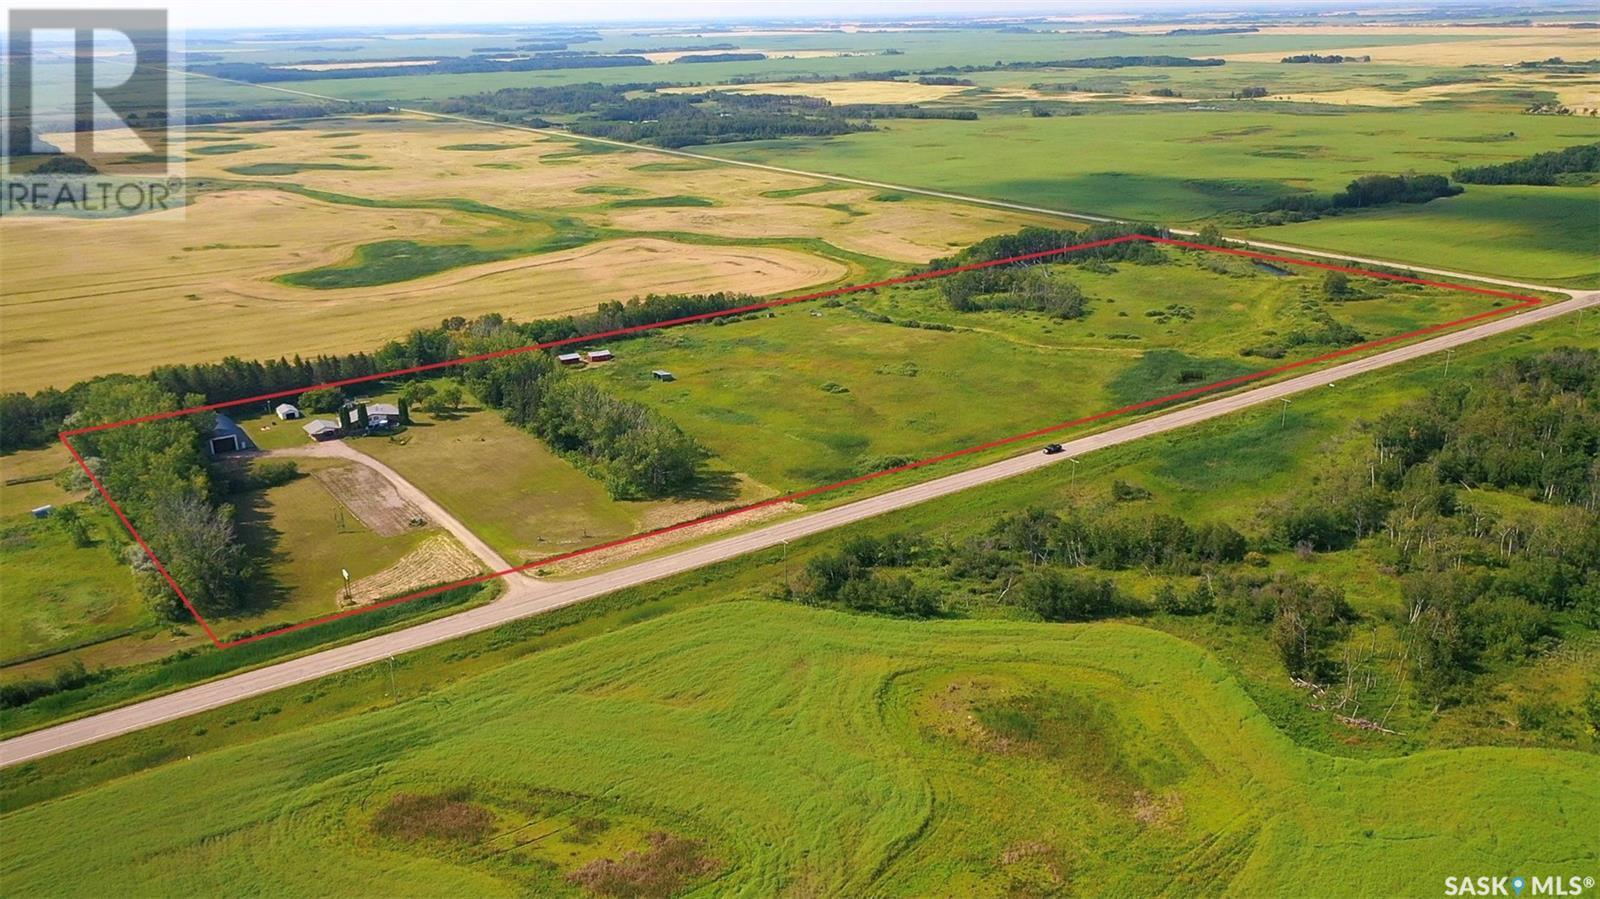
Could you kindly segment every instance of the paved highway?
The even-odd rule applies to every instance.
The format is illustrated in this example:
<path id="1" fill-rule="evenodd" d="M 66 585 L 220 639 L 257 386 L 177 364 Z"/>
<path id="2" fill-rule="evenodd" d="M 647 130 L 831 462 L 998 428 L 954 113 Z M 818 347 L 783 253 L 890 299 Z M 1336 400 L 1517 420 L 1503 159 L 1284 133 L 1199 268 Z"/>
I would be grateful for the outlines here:
<path id="1" fill-rule="evenodd" d="M 1570 301 L 1548 304 L 1295 377 L 1187 406 L 1064 443 L 1065 453 L 1049 456 L 1032 452 L 843 505 L 806 514 L 623 567 L 567 581 L 549 582 L 514 577 L 502 598 L 490 604 L 383 635 L 271 665 L 16 737 L 0 743 L 0 766 L 13 765 L 124 734 L 498 626 L 508 622 L 729 559 L 1068 460 L 1098 450 L 1174 430 L 1540 322 L 1600 303 L 1600 291 L 1578 294 Z"/>

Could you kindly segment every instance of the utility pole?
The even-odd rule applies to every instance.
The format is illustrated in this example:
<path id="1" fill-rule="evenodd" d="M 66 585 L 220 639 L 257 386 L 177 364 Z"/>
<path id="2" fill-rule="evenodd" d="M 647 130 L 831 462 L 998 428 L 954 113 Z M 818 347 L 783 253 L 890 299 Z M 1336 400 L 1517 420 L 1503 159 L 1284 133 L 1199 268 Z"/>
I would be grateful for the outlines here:
<path id="1" fill-rule="evenodd" d="M 1454 349 L 1447 349 L 1445 352 L 1444 376 L 1447 380 L 1449 376 L 1449 367 L 1454 353 Z"/>
<path id="2" fill-rule="evenodd" d="M 1280 428 L 1286 427 L 1286 422 L 1287 410 L 1290 404 L 1290 400 L 1286 397 L 1279 399 L 1282 404 L 1282 413 L 1280 421 Z"/>
<path id="3" fill-rule="evenodd" d="M 1080 460 L 1075 457 L 1070 457 L 1069 460 L 1072 464 L 1072 472 L 1070 486 L 1072 491 L 1075 492 L 1076 486 L 1076 479 L 1080 462 Z"/>
<path id="4" fill-rule="evenodd" d="M 391 654 L 388 658 L 389 666 L 389 670 L 391 681 L 391 688 L 390 693 L 391 697 L 397 698 L 397 691 L 394 667 L 394 658 Z"/>
<path id="5" fill-rule="evenodd" d="M 343 596 L 345 604 L 348 605 L 350 601 L 350 575 L 347 569 L 341 567 L 341 572 L 344 583 Z"/>

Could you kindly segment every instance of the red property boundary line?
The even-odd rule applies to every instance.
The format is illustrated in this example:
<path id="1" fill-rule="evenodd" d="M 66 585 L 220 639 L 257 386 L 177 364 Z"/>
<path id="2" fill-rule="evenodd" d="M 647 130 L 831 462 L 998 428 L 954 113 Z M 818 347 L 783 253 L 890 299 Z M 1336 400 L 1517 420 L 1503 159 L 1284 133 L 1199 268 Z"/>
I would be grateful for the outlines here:
<path id="1" fill-rule="evenodd" d="M 226 649 L 537 568 L 766 507 L 819 495 L 884 477 L 1210 393 L 1301 368 L 1539 305 L 1540 298 L 1499 290 L 1162 237 L 1134 234 L 1048 250 L 783 298 L 722 310 L 351 378 L 62 431 L 59 438 L 162 577 L 217 647 Z M 924 458 L 910 463 L 795 492 L 542 559 L 233 640 L 221 641 L 71 442 L 70 437 L 126 426 L 297 395 L 310 390 L 346 386 L 580 343 L 584 343 L 892 286 L 939 278 L 969 271 L 1052 257 L 1137 240 L 1190 249 L 1218 252 L 1266 262 L 1319 269 L 1518 301 L 1510 305 L 1403 333 L 1368 341 L 1317 356 L 1187 389 L 1179 392 Z"/>

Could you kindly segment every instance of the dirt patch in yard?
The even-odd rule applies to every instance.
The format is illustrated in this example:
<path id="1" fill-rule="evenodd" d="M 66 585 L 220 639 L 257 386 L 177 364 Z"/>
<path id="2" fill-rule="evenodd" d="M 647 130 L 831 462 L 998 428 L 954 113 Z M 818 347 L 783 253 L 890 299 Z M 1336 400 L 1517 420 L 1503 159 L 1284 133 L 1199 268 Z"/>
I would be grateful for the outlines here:
<path id="1" fill-rule="evenodd" d="M 313 474 L 345 507 L 373 532 L 382 536 L 396 536 L 429 523 L 419 508 L 401 496 L 393 485 L 374 470 L 363 465 L 347 465 L 316 470 Z"/>
<path id="2" fill-rule="evenodd" d="M 388 569 L 351 583 L 348 592 L 340 590 L 337 600 L 341 607 L 360 606 L 434 585 L 465 579 L 479 573 L 482 569 L 477 560 L 452 538 L 441 534 L 428 539 Z"/>

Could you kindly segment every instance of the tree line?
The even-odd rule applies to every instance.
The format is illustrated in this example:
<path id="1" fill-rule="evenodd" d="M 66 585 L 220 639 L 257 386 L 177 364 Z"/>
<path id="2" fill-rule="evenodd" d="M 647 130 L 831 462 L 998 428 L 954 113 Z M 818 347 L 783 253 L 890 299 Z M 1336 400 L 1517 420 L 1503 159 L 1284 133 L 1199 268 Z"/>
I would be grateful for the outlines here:
<path id="1" fill-rule="evenodd" d="M 414 330 L 402 340 L 390 341 L 376 351 L 260 360 L 229 357 L 217 363 L 174 364 L 155 367 L 147 377 L 169 395 L 196 397 L 196 404 L 215 404 L 340 380 L 368 378 L 383 372 L 442 362 L 477 352 L 483 338 L 498 334 L 503 349 L 511 337 L 520 345 L 538 344 L 729 310 L 757 302 L 748 294 L 719 292 L 708 294 L 655 294 L 599 304 L 594 312 L 519 323 L 493 313 L 470 320 L 460 316 L 447 317 L 438 327 Z M 0 452 L 44 446 L 56 438 L 69 414 L 77 408 L 95 381 L 81 382 L 63 390 L 48 387 L 32 395 L 18 392 L 0 394 Z"/>
<path id="2" fill-rule="evenodd" d="M 1555 185 L 1567 180 L 1581 180 L 1563 176 L 1592 176 L 1600 172 L 1600 143 L 1569 147 L 1561 150 L 1541 153 L 1522 159 L 1500 164 L 1457 168 L 1451 175 L 1456 181 L 1464 183 L 1501 185 L 1506 184 Z M 1580 179 L 1585 183 L 1593 178 Z"/>
<path id="3" fill-rule="evenodd" d="M 1160 249 L 1147 241 L 1137 240 L 1071 251 L 1009 265 L 995 266 L 957 273 L 940 279 L 939 288 L 949 305 L 956 311 L 1001 310 L 1037 311 L 1063 319 L 1081 318 L 1087 313 L 1088 299 L 1077 286 L 1058 271 L 1036 263 L 1075 262 L 1088 265 L 1106 265 L 1113 261 L 1130 261 L 1142 264 L 1158 264 L 1166 260 Z M 1166 232 L 1152 225 L 1119 225 L 1095 225 L 1083 232 L 1035 227 L 984 239 L 953 256 L 933 260 L 924 270 L 932 271 L 1035 254 L 1077 244 L 1090 243 L 1136 233 L 1160 236 Z"/>
<path id="4" fill-rule="evenodd" d="M 1352 181 L 1341 191 L 1329 195 L 1307 194 L 1294 194 L 1274 199 L 1264 207 L 1264 211 L 1298 213 L 1313 217 L 1355 209 L 1400 204 L 1418 204 L 1462 193 L 1463 189 L 1442 175 L 1403 174 L 1399 175 L 1374 174 L 1362 176 Z"/>
<path id="5" fill-rule="evenodd" d="M 558 87 L 513 88 L 445 100 L 437 106 L 441 111 L 523 124 L 550 124 L 546 116 L 575 116 L 564 123 L 573 133 L 675 148 L 695 144 L 771 139 L 794 136 L 818 137 L 872 130 L 872 120 L 890 118 L 974 120 L 978 115 L 970 110 L 930 109 L 911 104 L 850 104 L 837 106 L 824 99 L 800 95 L 748 94 L 711 89 L 690 93 L 664 93 L 657 90 L 665 84 L 602 85 L 591 83 Z"/>
<path id="6" fill-rule="evenodd" d="M 591 381 L 569 378 L 549 353 L 523 353 L 464 366 L 462 378 L 469 390 L 485 404 L 500 411 L 508 422 L 532 433 L 603 482 L 611 496 L 620 499 L 657 498 L 681 493 L 695 486 L 708 452 L 674 423 L 640 403 L 610 395 Z"/>

